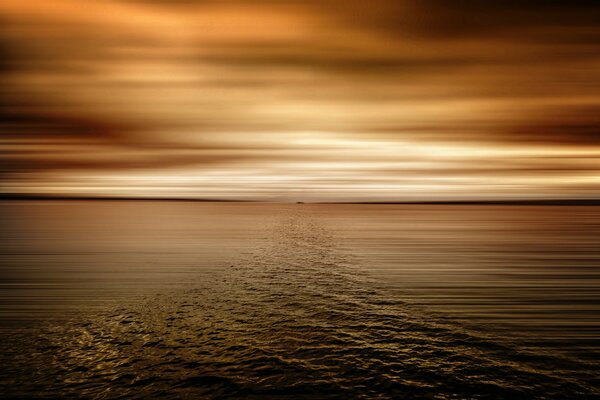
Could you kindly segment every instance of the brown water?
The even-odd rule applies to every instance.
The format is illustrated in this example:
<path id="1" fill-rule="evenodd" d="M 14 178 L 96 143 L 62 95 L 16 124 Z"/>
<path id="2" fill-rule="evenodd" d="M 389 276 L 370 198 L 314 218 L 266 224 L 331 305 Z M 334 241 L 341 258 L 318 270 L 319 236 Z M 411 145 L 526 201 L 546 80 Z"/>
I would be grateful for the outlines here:
<path id="1" fill-rule="evenodd" d="M 600 396 L 600 283 L 600 207 L 432 205 L 315 205 L 108 201 L 4 201 L 0 206 L 1 235 L 0 244 L 0 392 L 6 398 L 340 398 L 539 399 L 594 398 Z"/>

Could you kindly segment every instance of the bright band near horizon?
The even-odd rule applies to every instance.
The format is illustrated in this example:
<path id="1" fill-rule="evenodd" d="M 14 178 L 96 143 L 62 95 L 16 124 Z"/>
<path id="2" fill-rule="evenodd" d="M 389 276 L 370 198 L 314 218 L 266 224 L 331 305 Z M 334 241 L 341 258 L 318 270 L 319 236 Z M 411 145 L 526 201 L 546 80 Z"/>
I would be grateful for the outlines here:
<path id="1" fill-rule="evenodd" d="M 2 193 L 31 195 L 195 198 L 291 201 L 373 201 L 597 198 L 600 187 L 599 10 L 587 2 L 386 1 L 353 2 L 327 1 L 144 1 L 10 0 L 0 3 L 3 177 Z"/>

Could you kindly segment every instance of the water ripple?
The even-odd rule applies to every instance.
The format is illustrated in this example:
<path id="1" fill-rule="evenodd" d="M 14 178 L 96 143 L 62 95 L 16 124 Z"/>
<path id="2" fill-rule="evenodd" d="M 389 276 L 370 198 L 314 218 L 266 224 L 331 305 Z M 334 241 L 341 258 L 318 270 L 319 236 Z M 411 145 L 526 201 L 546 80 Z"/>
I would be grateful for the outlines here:
<path id="1" fill-rule="evenodd" d="M 515 339 L 499 337 L 438 316 L 422 307 L 402 301 L 394 291 L 389 291 L 362 267 L 358 259 L 336 245 L 336 237 L 306 211 L 288 208 L 275 218 L 263 243 L 229 267 L 192 277 L 185 286 L 149 294 L 141 300 L 100 311 L 76 315 L 61 323 L 49 322 L 40 330 L 13 331 L 2 345 L 3 357 L 11 360 L 3 372 L 2 391 L 10 398 L 32 398 L 35 392 L 39 398 L 195 398 L 394 399 L 399 398 L 562 399 L 600 396 L 597 363 L 539 349 L 528 349 Z"/>

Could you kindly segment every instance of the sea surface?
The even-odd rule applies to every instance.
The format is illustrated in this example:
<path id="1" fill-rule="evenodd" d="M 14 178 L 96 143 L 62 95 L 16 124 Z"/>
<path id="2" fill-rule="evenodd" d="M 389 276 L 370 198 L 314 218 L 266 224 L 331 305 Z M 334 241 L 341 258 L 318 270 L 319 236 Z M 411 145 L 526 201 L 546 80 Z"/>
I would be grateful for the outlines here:
<path id="1" fill-rule="evenodd" d="M 0 397 L 10 399 L 147 399 L 583 399 L 600 398 L 600 206 L 280 204 L 147 201 L 1 201 L 0 206 Z"/>

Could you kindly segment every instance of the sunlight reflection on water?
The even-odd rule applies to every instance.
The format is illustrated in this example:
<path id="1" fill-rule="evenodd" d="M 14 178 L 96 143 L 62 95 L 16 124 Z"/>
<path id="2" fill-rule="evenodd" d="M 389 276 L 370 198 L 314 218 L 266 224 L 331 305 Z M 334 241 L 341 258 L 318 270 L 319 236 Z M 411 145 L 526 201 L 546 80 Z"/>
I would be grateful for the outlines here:
<path id="1" fill-rule="evenodd" d="M 5 202 L 2 206 L 1 364 L 8 366 L 0 377 L 4 393 L 26 397 L 35 393 L 49 397 L 233 397 L 362 398 L 433 397 L 546 398 L 585 397 L 598 393 L 598 335 L 600 212 L 599 207 L 525 206 L 357 205 L 190 203 L 180 202 Z"/>

